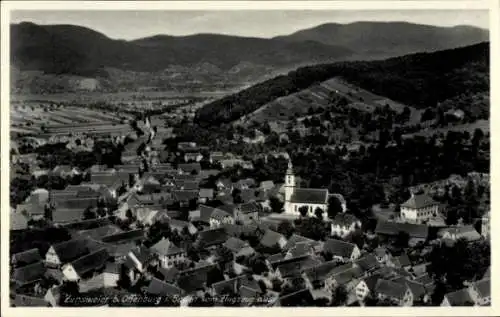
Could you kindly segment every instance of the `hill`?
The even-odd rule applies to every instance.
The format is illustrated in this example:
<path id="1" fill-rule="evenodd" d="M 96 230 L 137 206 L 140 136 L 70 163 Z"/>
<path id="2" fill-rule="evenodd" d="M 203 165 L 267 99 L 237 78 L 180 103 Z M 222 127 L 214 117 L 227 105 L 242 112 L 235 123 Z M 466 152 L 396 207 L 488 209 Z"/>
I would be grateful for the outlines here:
<path id="1" fill-rule="evenodd" d="M 337 45 L 350 48 L 359 56 L 363 56 L 367 58 L 384 58 L 419 52 L 428 51 L 436 51 L 470 45 L 489 40 L 489 31 L 480 28 L 468 26 L 440 27 L 402 22 L 356 22 L 347 24 L 340 24 L 330 23 L 299 31 L 289 35 L 274 38 L 294 42 L 310 40 L 329 45 Z"/>
<path id="2" fill-rule="evenodd" d="M 279 66 L 308 61 L 322 61 L 345 57 L 352 53 L 348 48 L 308 41 L 293 42 L 270 39 L 251 38 L 211 34 L 201 34 L 179 37 L 161 35 L 132 41 L 115 40 L 87 28 L 70 25 L 38 25 L 31 23 L 11 24 L 11 38 L 16 39 L 12 41 L 11 54 L 11 62 L 21 70 L 41 70 L 48 73 L 64 73 L 79 74 L 97 71 L 105 67 L 110 67 L 135 71 L 150 72 L 168 68 L 171 64 L 191 67 L 205 63 L 216 66 L 210 70 L 216 73 L 221 69 L 228 70 L 244 61 L 256 64 Z"/>
<path id="3" fill-rule="evenodd" d="M 73 25 L 39 25 L 31 23 L 11 24 L 10 33 L 12 40 L 10 57 L 12 66 L 18 70 L 22 80 L 12 79 L 13 91 L 47 92 L 77 90 L 79 86 L 72 87 L 72 83 L 91 78 L 98 79 L 98 90 L 132 90 L 141 87 L 152 87 L 156 89 L 177 89 L 181 88 L 210 89 L 221 89 L 245 86 L 299 67 L 319 63 L 329 63 L 342 60 L 364 60 L 399 55 L 403 52 L 425 51 L 473 44 L 487 38 L 488 31 L 467 27 L 445 28 L 407 24 L 403 26 L 389 24 L 365 22 L 345 25 L 325 25 L 286 36 L 269 39 L 212 34 L 199 34 L 187 36 L 176 36 L 160 35 L 129 41 L 112 39 L 103 34 L 84 27 Z M 398 32 L 386 31 L 398 26 Z"/>
<path id="4" fill-rule="evenodd" d="M 461 95 L 465 92 L 469 94 L 488 91 L 489 87 L 489 43 L 481 43 L 474 45 L 460 48 L 429 53 L 420 53 L 379 61 L 359 62 L 341 62 L 300 68 L 285 75 L 279 76 L 263 82 L 249 88 L 206 105 L 197 112 L 196 121 L 203 125 L 211 125 L 234 121 L 281 97 L 287 96 L 305 89 L 332 78 L 340 77 L 349 82 L 373 93 L 416 108 L 421 109 L 434 106 L 439 102 Z"/>

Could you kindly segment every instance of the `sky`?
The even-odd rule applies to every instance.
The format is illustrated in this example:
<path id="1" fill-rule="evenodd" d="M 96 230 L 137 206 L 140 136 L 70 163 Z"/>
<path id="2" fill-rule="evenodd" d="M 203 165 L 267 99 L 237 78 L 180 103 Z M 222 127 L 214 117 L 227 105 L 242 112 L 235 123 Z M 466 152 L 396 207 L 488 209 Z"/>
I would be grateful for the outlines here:
<path id="1" fill-rule="evenodd" d="M 213 33 L 243 36 L 268 38 L 280 35 L 286 35 L 302 29 L 313 27 L 325 23 L 349 23 L 357 21 L 402 21 L 440 26 L 471 25 L 487 29 L 489 25 L 488 10 L 374 10 L 370 11 L 312 10 L 262 10 L 252 11 L 244 10 L 222 11 L 40 11 L 17 10 L 11 12 L 11 23 L 28 22 L 39 24 L 70 24 L 84 26 L 102 33 L 111 38 L 129 40 L 160 34 L 176 35 L 176 36 L 200 33 Z"/>

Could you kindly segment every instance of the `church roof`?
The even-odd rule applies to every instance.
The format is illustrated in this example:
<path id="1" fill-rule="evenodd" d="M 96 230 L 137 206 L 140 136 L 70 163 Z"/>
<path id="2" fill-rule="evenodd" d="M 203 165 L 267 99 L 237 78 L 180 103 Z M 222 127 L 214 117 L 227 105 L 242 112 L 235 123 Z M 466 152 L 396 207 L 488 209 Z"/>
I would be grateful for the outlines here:
<path id="1" fill-rule="evenodd" d="M 328 196 L 328 189 L 321 189 L 299 188 L 295 188 L 290 200 L 291 203 L 297 203 L 320 204 L 326 204 Z"/>

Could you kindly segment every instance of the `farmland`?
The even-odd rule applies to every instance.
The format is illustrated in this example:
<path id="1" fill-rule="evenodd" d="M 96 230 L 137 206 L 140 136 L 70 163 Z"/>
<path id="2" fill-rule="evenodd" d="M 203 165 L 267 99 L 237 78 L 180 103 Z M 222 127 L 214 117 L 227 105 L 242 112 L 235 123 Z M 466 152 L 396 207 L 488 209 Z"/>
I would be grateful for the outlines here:
<path id="1" fill-rule="evenodd" d="M 440 134 L 445 134 L 450 131 L 457 132 L 467 132 L 472 135 L 476 129 L 481 129 L 485 134 L 490 132 L 490 120 L 479 120 L 472 123 L 466 123 L 457 125 L 453 125 L 445 127 L 422 130 L 414 133 L 404 134 L 402 138 L 409 138 L 417 136 L 429 137 L 433 135 Z"/>
<path id="2" fill-rule="evenodd" d="M 37 103 L 23 103 L 11 106 L 10 113 L 10 118 L 11 132 L 15 133 L 32 134 L 44 136 L 83 132 L 92 134 L 93 133 L 99 134 L 117 132 L 125 132 L 131 130 L 126 121 L 132 117 L 127 114 L 122 113 L 118 115 L 112 112 L 67 106 L 50 106 L 49 104 Z"/>

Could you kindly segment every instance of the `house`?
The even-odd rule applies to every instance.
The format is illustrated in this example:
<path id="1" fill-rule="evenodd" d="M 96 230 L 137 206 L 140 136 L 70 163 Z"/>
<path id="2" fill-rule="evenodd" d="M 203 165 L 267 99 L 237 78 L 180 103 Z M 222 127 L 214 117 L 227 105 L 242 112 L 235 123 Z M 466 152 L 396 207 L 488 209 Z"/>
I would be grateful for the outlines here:
<path id="1" fill-rule="evenodd" d="M 162 296 L 175 301 L 180 300 L 181 295 L 185 292 L 181 288 L 177 287 L 172 284 L 162 281 L 157 278 L 153 277 L 147 288 L 145 289 L 145 293 L 158 296 Z"/>
<path id="2" fill-rule="evenodd" d="M 140 229 L 135 229 L 137 230 L 131 230 L 117 233 L 106 236 L 102 238 L 101 239 L 102 242 L 109 243 L 119 244 L 123 243 L 141 241 L 145 239 L 145 235 L 144 230 Z"/>
<path id="3" fill-rule="evenodd" d="M 469 290 L 466 288 L 459 290 L 445 294 L 445 295 L 441 304 L 441 306 L 474 306 L 474 301 L 471 296 Z"/>
<path id="4" fill-rule="evenodd" d="M 149 249 L 143 246 L 138 246 L 132 250 L 127 254 L 126 263 L 127 267 L 132 271 L 136 271 L 140 273 L 145 272 L 146 268 L 152 260 L 152 254 Z M 131 280 L 135 280 L 132 277 Z"/>
<path id="5" fill-rule="evenodd" d="M 61 297 L 60 290 L 60 286 L 55 286 L 55 285 L 50 288 L 47 291 L 44 297 L 44 300 L 49 303 L 49 304 L 51 307 L 55 307 L 59 306 L 60 299 Z"/>
<path id="6" fill-rule="evenodd" d="M 235 220 L 233 215 L 219 208 L 215 208 L 212 212 L 209 219 L 210 228 L 217 228 L 223 225 L 230 224 L 234 224 Z"/>
<path id="7" fill-rule="evenodd" d="M 427 303 L 430 299 L 429 293 L 427 291 L 423 285 L 423 284 L 414 281 L 408 278 L 403 277 L 399 277 L 392 280 L 392 281 L 397 283 L 404 284 L 409 288 L 412 294 L 414 304 L 416 303 L 423 304 Z"/>
<path id="8" fill-rule="evenodd" d="M 343 286 L 345 290 L 349 293 L 353 292 L 363 274 L 363 270 L 357 266 L 351 264 L 350 267 L 347 264 L 342 266 L 348 267 L 348 268 L 338 272 L 339 268 L 334 269 L 333 275 L 331 276 L 332 286 L 332 290 L 340 286 Z"/>
<path id="9" fill-rule="evenodd" d="M 199 162 L 203 159 L 203 155 L 201 153 L 197 152 L 194 152 L 190 153 L 185 153 L 184 156 L 184 161 L 187 162 Z"/>
<path id="10" fill-rule="evenodd" d="M 271 230 L 266 230 L 260 241 L 260 245 L 261 245 L 268 248 L 273 248 L 277 246 L 281 249 L 286 245 L 287 241 L 284 235 L 281 234 Z"/>
<path id="11" fill-rule="evenodd" d="M 360 257 L 361 254 L 359 248 L 355 244 L 346 242 L 340 240 L 332 239 L 327 239 L 324 244 L 323 248 L 323 252 L 327 254 L 331 254 L 333 258 L 341 261 L 346 262 L 353 261 Z"/>
<path id="12" fill-rule="evenodd" d="M 368 275 L 377 270 L 380 266 L 380 265 L 377 259 L 374 254 L 369 253 L 367 254 L 366 254 L 354 261 L 354 264 L 358 266 L 364 273 L 364 274 Z"/>
<path id="13" fill-rule="evenodd" d="M 354 232 L 357 229 L 361 228 L 361 222 L 358 218 L 353 215 L 345 213 L 338 213 L 334 218 L 331 223 L 331 235 L 341 237 L 343 238 Z"/>
<path id="14" fill-rule="evenodd" d="M 491 288 L 490 277 L 482 280 L 471 283 L 468 289 L 470 296 L 475 304 L 479 306 L 487 306 L 491 305 Z"/>
<path id="15" fill-rule="evenodd" d="M 374 249 L 374 253 L 375 257 L 379 263 L 384 264 L 390 259 L 390 255 L 388 250 L 384 247 L 378 247 Z"/>
<path id="16" fill-rule="evenodd" d="M 109 257 L 107 250 L 103 248 L 99 250 L 89 254 L 83 256 L 71 262 L 66 264 L 62 266 L 62 271 L 65 277 L 69 281 L 78 281 L 84 278 L 86 274 L 94 271 L 104 267 Z"/>
<path id="17" fill-rule="evenodd" d="M 9 218 L 10 223 L 9 230 L 13 231 L 24 230 L 28 228 L 28 220 L 25 215 L 19 212 L 14 211 L 16 210 L 11 210 Z"/>
<path id="18" fill-rule="evenodd" d="M 35 263 L 14 269 L 11 275 L 10 280 L 15 283 L 17 287 L 22 287 L 27 285 L 32 284 L 42 279 L 46 271 L 45 265 L 41 261 Z"/>
<path id="19" fill-rule="evenodd" d="M 179 171 L 184 174 L 198 175 L 200 173 L 201 169 L 201 165 L 198 163 L 187 163 L 183 164 L 178 164 L 178 171 Z"/>
<path id="20" fill-rule="evenodd" d="M 400 232 L 404 232 L 408 234 L 410 238 L 409 244 L 414 245 L 418 243 L 427 241 L 428 237 L 429 229 L 426 225 L 415 224 L 405 223 L 400 223 L 388 221 L 379 221 L 376 226 L 375 233 L 382 236 L 393 237 L 397 236 Z"/>
<path id="21" fill-rule="evenodd" d="M 329 262 L 320 263 L 303 271 L 302 277 L 304 278 L 305 284 L 307 288 L 312 289 L 324 289 L 329 290 L 333 289 L 334 282 L 332 278 L 335 273 L 336 273 L 335 269 L 338 268 L 338 263 L 335 261 L 327 261 Z"/>
<path id="22" fill-rule="evenodd" d="M 252 295 L 250 297 L 246 297 L 245 301 L 251 300 L 255 295 L 259 295 L 261 293 L 261 289 L 258 283 L 254 278 L 250 278 L 246 275 L 242 275 L 244 276 L 239 276 L 226 280 L 214 283 L 211 286 L 210 293 L 211 291 L 212 296 L 223 296 L 227 294 L 226 291 L 229 291 L 241 295 L 242 289 L 244 289 L 244 292 Z"/>
<path id="23" fill-rule="evenodd" d="M 198 232 L 198 237 L 195 243 L 197 245 L 204 248 L 213 248 L 221 245 L 228 240 L 228 236 L 224 228 L 219 228 L 215 229 L 211 229 Z"/>
<path id="24" fill-rule="evenodd" d="M 85 211 L 85 209 L 79 208 L 57 208 L 51 212 L 51 219 L 54 224 L 58 224 L 58 225 L 70 223 L 79 221 L 83 220 Z"/>
<path id="25" fill-rule="evenodd" d="M 163 238 L 150 248 L 151 253 L 157 256 L 160 262 L 160 266 L 165 268 L 169 268 L 177 264 L 185 261 L 186 257 L 186 252 L 176 246 L 168 239 Z"/>
<path id="26" fill-rule="evenodd" d="M 412 193 L 410 198 L 405 202 L 401 206 L 401 219 L 417 223 L 421 223 L 430 219 L 438 215 L 439 207 L 439 203 L 435 201 L 429 196 L 425 194 L 416 195 Z"/>
<path id="27" fill-rule="evenodd" d="M 266 192 L 274 188 L 275 186 L 274 182 L 272 180 L 268 180 L 266 181 L 262 181 L 259 185 L 259 189 Z"/>
<path id="28" fill-rule="evenodd" d="M 307 216 L 314 216 L 317 208 L 318 208 L 324 211 L 323 216 L 326 216 L 326 212 L 328 208 L 328 200 L 329 194 L 327 189 L 296 188 L 297 182 L 294 173 L 291 161 L 289 161 L 288 168 L 285 177 L 285 202 L 284 207 L 285 213 L 300 216 L 300 207 L 307 207 Z"/>
<path id="29" fill-rule="evenodd" d="M 396 267 L 398 268 L 402 268 L 408 271 L 411 268 L 412 264 L 407 254 L 401 254 L 403 255 L 392 257 L 389 261 L 388 266 Z"/>
<path id="30" fill-rule="evenodd" d="M 235 259 L 241 256 L 249 256 L 255 253 L 255 250 L 250 246 L 248 242 L 239 239 L 234 237 L 230 237 L 223 245 L 224 247 L 232 252 Z"/>
<path id="31" fill-rule="evenodd" d="M 263 211 L 262 210 L 262 206 L 258 203 L 254 202 L 248 202 L 246 203 L 240 204 L 236 210 L 236 221 L 237 221 L 244 224 L 254 223 L 252 222 L 258 221 L 259 217 L 259 212 Z"/>
<path id="32" fill-rule="evenodd" d="M 68 241 L 62 242 L 51 246 L 45 256 L 45 262 L 48 267 L 59 267 L 80 257 L 90 252 L 87 243 L 84 239 L 74 239 Z"/>
<path id="33" fill-rule="evenodd" d="M 457 241 L 459 239 L 464 239 L 468 242 L 472 242 L 481 239 L 481 236 L 472 225 L 467 225 L 463 226 L 457 226 L 445 228 L 438 231 L 438 236 L 445 240 Z"/>
<path id="34" fill-rule="evenodd" d="M 297 306 L 312 306 L 314 303 L 314 298 L 311 293 L 310 289 L 304 288 L 306 289 L 301 290 L 279 297 L 278 301 L 276 302 L 274 306 L 286 307 Z"/>
<path id="35" fill-rule="evenodd" d="M 176 267 L 168 268 L 164 268 L 160 267 L 158 270 L 158 272 L 163 281 L 170 284 L 175 284 L 179 276 L 180 272 Z"/>
<path id="36" fill-rule="evenodd" d="M 35 249 L 32 249 L 14 254 L 11 257 L 11 263 L 12 267 L 16 268 L 21 267 L 42 261 L 39 251 L 37 248 L 33 248 Z"/>
<path id="37" fill-rule="evenodd" d="M 215 194 L 214 195 L 214 190 L 211 188 L 200 188 L 199 193 L 199 202 L 204 203 L 205 203 L 208 201 L 213 199 Z"/>
<path id="38" fill-rule="evenodd" d="M 199 192 L 198 190 L 176 190 L 172 192 L 172 195 L 173 201 L 178 202 L 182 204 L 187 204 L 192 201 L 196 202 L 198 200 Z"/>
<path id="39" fill-rule="evenodd" d="M 209 264 L 207 265 L 205 264 L 200 266 L 190 269 L 179 272 L 179 277 L 177 281 L 178 287 L 182 289 L 185 293 L 190 294 L 195 292 L 199 290 L 204 290 L 207 285 L 208 275 L 216 269 L 216 265 Z M 218 282 L 217 280 L 213 282 Z"/>
<path id="40" fill-rule="evenodd" d="M 375 291 L 376 297 L 380 300 L 389 300 L 401 306 L 413 306 L 413 295 L 409 287 L 405 284 L 395 282 L 382 279 L 378 279 L 377 283 L 375 287 Z"/>
<path id="41" fill-rule="evenodd" d="M 106 288 L 112 288 L 116 287 L 119 279 L 120 271 L 120 266 L 116 263 L 108 263 L 106 267 L 102 273 L 95 276 L 88 280 L 82 281 L 79 284 L 79 291 L 82 293 L 89 292 L 95 290 Z"/>
<path id="42" fill-rule="evenodd" d="M 378 274 L 374 274 L 364 278 L 360 280 L 358 284 L 355 288 L 355 291 L 356 297 L 359 301 L 363 301 L 370 295 L 374 297 L 376 297 L 375 289 L 376 289 L 377 284 L 378 280 L 382 277 Z"/>
<path id="43" fill-rule="evenodd" d="M 211 152 L 210 155 L 209 160 L 211 164 L 213 164 L 217 162 L 219 162 L 225 159 L 226 157 L 223 152 Z"/>
<path id="44" fill-rule="evenodd" d="M 176 179 L 175 182 L 176 189 L 181 190 L 198 190 L 199 192 L 199 181 L 197 180 L 184 180 Z"/>

